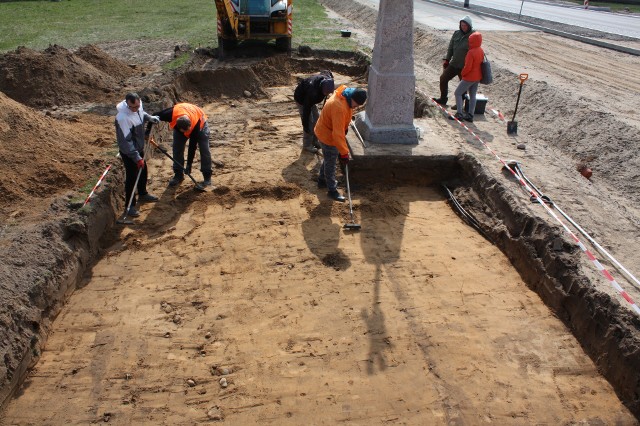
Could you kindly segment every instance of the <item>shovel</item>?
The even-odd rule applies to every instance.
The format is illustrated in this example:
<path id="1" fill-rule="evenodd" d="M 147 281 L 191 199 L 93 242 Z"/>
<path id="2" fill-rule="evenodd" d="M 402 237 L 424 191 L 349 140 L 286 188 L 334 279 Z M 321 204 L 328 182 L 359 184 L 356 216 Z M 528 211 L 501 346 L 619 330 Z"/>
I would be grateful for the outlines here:
<path id="1" fill-rule="evenodd" d="M 138 183 L 142 172 L 144 168 L 139 168 L 131 196 L 128 203 L 124 214 L 121 219 L 116 220 L 116 223 L 122 225 L 131 225 L 135 223 L 132 220 L 127 218 L 130 209 L 137 190 Z"/>
<path id="2" fill-rule="evenodd" d="M 519 75 L 520 84 L 515 108 L 513 118 L 512 120 L 507 122 L 507 135 L 517 135 L 517 123 L 515 120 L 521 93 L 524 82 L 528 79 L 528 74 L 523 74 Z"/>
<path id="3" fill-rule="evenodd" d="M 183 172 L 192 180 L 195 185 L 195 190 L 202 192 L 206 192 L 206 189 L 193 178 L 190 173 L 188 173 L 186 169 L 180 164 L 164 149 L 158 145 L 155 141 L 153 137 L 149 137 L 149 143 L 154 147 L 160 151 L 177 165 L 182 168 Z"/>

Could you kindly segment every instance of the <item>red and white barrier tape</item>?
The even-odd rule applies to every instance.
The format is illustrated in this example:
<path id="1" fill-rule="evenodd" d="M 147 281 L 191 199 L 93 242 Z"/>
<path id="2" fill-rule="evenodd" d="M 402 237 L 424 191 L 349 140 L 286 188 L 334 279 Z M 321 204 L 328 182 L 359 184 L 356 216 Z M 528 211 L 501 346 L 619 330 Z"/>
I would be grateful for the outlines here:
<path id="1" fill-rule="evenodd" d="M 619 285 L 615 279 L 609 272 L 597 259 L 591 252 L 568 227 L 544 201 L 516 172 L 474 132 L 452 114 L 449 113 L 443 106 L 432 100 L 432 102 L 448 116 L 450 116 L 464 128 L 504 165 L 532 197 L 535 197 L 539 204 L 543 206 L 548 213 L 557 221 L 576 243 L 588 258 L 610 283 L 631 306 L 632 309 L 640 316 L 640 308 L 626 291 Z"/>
<path id="2" fill-rule="evenodd" d="M 109 164 L 99 179 L 86 199 L 82 206 L 83 207 L 88 203 L 98 187 L 102 182 L 105 177 L 109 171 L 111 167 Z"/>

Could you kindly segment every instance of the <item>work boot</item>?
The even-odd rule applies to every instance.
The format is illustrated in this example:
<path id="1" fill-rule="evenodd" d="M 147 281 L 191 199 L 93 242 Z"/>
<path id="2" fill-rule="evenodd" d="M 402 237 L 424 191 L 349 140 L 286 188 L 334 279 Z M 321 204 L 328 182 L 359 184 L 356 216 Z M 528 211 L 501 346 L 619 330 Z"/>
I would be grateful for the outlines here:
<path id="1" fill-rule="evenodd" d="M 159 198 L 149 193 L 145 193 L 147 194 L 140 195 L 139 200 L 142 202 L 157 202 Z"/>
<path id="2" fill-rule="evenodd" d="M 168 185 L 173 187 L 179 185 L 184 179 L 184 177 L 185 176 L 176 174 L 169 182 Z"/>
<path id="3" fill-rule="evenodd" d="M 317 153 L 318 152 L 318 148 L 315 148 L 317 147 L 310 145 L 312 146 L 304 146 L 303 149 L 304 150 L 313 154 Z"/>
<path id="4" fill-rule="evenodd" d="M 432 98 L 433 101 L 444 107 L 448 106 L 447 105 L 448 98 L 444 98 L 440 97 L 442 98 Z"/>
<path id="5" fill-rule="evenodd" d="M 203 182 L 202 183 L 203 186 L 212 186 L 212 181 L 210 177 L 208 178 L 204 178 Z"/>
<path id="6" fill-rule="evenodd" d="M 470 113 L 465 113 L 463 117 L 464 119 L 465 120 L 469 122 L 473 122 L 473 117 L 474 119 L 473 115 L 469 114 Z"/>
<path id="7" fill-rule="evenodd" d="M 328 191 L 328 196 L 332 199 L 336 201 L 343 202 L 345 202 L 346 198 L 340 194 L 337 190 L 332 190 L 334 191 Z"/>
<path id="8" fill-rule="evenodd" d="M 126 213 L 126 216 L 133 217 L 139 217 L 140 215 L 140 214 L 137 209 L 133 206 L 131 206 Z"/>

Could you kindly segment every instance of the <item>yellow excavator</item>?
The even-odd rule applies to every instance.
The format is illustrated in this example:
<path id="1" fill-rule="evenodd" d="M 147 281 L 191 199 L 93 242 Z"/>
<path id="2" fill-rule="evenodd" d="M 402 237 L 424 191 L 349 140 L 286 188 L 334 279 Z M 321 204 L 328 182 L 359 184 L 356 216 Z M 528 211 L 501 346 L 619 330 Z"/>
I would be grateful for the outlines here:
<path id="1" fill-rule="evenodd" d="M 291 48 L 293 0 L 215 0 L 217 12 L 217 29 L 219 52 L 219 57 L 224 57 L 225 51 L 236 46 L 239 41 L 260 39 L 265 40 L 275 39 L 277 49 L 288 52 Z"/>

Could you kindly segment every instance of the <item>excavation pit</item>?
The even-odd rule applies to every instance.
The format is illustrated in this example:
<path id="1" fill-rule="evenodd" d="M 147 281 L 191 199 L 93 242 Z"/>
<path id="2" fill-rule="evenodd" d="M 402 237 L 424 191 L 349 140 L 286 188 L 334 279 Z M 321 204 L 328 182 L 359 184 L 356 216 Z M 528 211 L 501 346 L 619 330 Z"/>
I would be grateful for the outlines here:
<path id="1" fill-rule="evenodd" d="M 363 229 L 346 234 L 341 227 L 349 220 L 347 205 L 331 202 L 315 182 L 318 158 L 302 151 L 299 116 L 289 97 L 302 68 L 276 68 L 286 78 L 274 85 L 266 84 L 256 72 L 256 97 L 239 92 L 202 92 L 199 88 L 208 78 L 178 78 L 168 83 L 185 91 L 160 91 L 152 102 L 163 102 L 170 92 L 182 100 L 199 100 L 211 119 L 213 156 L 225 165 L 214 170 L 214 191 L 196 194 L 187 181 L 175 189 L 165 186 L 172 174 L 170 161 L 158 155 L 149 159 L 152 192 L 160 198 L 159 203 L 142 205 L 134 227 L 114 227 L 112 220 L 122 211 L 121 173 L 116 172 L 81 225 L 71 220 L 48 234 L 61 230 L 60 247 L 73 247 L 81 265 L 68 277 L 69 290 L 78 287 L 67 301 L 66 291 L 31 293 L 38 303 L 57 296 L 57 304 L 43 315 L 61 313 L 52 324 L 36 319 L 29 323 L 32 334 L 44 337 L 25 349 L 37 362 L 17 398 L 7 405 L 6 418 L 17 423 L 116 421 L 126 424 L 200 422 L 215 408 L 230 422 L 244 424 L 267 422 L 299 424 L 314 418 L 324 421 L 358 421 L 372 418 L 420 423 L 495 421 L 565 423 L 587 419 L 604 423 L 633 423 L 638 386 L 626 371 L 637 371 L 637 320 L 622 310 L 618 302 L 593 289 L 578 267 L 579 253 L 553 225 L 531 213 L 513 182 L 483 166 L 476 156 L 453 150 L 429 111 L 416 121 L 425 129 L 423 140 L 413 151 L 399 152 L 392 146 L 365 148 L 348 133 L 354 156 L 351 176 L 356 219 Z M 464 223 L 448 205 L 441 183 L 453 191 L 461 205 L 478 220 L 489 240 Z M 335 72 L 344 82 L 362 82 L 363 73 Z M 106 229 L 102 254 L 95 253 L 96 237 Z M 211 372 L 227 368 L 225 388 Z M 171 144 L 165 128 L 156 134 L 165 147 Z M 331 67 L 332 58 L 313 66 Z M 60 251 L 59 258 L 70 258 L 69 251 Z M 552 249 L 559 238 L 561 250 Z M 44 281 L 53 289 L 55 279 Z"/>

